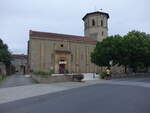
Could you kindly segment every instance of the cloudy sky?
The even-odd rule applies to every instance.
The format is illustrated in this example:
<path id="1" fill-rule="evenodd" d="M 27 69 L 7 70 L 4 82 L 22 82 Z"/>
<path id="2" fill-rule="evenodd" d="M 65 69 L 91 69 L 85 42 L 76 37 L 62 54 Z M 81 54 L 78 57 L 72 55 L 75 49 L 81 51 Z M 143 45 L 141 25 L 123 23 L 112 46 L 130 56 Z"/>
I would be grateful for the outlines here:
<path id="1" fill-rule="evenodd" d="M 29 38 L 29 29 L 33 30 L 50 32 L 67 34 L 78 35 L 83 35 L 83 24 L 82 17 L 87 13 L 103 9 L 103 12 L 107 12 L 110 16 L 109 23 L 109 35 L 119 34 L 123 35 L 130 31 L 134 29 L 137 30 L 143 31 L 150 34 L 150 10 L 149 3 L 150 5 L 150 0 L 0 0 L 0 37 L 4 42 L 8 44 L 9 48 L 12 53 L 27 54 L 27 42 Z"/>

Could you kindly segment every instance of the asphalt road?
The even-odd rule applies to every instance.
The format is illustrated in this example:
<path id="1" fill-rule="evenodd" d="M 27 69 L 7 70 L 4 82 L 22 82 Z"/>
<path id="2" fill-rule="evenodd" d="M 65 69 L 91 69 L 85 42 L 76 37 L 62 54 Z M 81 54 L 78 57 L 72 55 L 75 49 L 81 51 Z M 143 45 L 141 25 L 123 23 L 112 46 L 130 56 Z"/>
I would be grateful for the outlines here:
<path id="1" fill-rule="evenodd" d="M 8 103 L 4 104 L 0 104 L 0 113 L 150 113 L 150 89 L 148 88 L 141 87 L 135 86 L 122 85 L 102 84 L 99 84 L 95 85 L 78 88 L 73 89 L 66 91 L 64 91 L 56 93 L 39 96 L 26 99 Z"/>
<path id="2" fill-rule="evenodd" d="M 141 77 L 137 78 L 126 78 L 118 79 L 115 81 L 128 81 L 139 82 L 150 83 L 150 77 Z"/>

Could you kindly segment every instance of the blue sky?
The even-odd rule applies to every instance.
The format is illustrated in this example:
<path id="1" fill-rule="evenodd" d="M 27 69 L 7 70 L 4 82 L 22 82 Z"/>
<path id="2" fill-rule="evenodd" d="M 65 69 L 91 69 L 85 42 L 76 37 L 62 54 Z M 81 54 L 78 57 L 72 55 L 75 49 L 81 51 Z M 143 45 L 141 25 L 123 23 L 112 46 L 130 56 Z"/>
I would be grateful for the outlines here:
<path id="1" fill-rule="evenodd" d="M 149 8 L 150 0 L 0 0 L 0 37 L 4 42 L 8 44 L 9 48 L 12 53 L 23 54 L 27 54 L 27 42 L 29 38 L 29 29 L 33 30 L 50 32 L 66 34 L 79 35 L 84 35 L 83 28 L 83 24 L 82 17 L 87 13 L 100 10 L 101 8 L 105 12 L 109 13 L 110 17 L 109 22 L 109 35 L 119 34 L 123 35 L 132 30 L 138 30 L 143 31 L 150 34 L 150 6 Z"/>

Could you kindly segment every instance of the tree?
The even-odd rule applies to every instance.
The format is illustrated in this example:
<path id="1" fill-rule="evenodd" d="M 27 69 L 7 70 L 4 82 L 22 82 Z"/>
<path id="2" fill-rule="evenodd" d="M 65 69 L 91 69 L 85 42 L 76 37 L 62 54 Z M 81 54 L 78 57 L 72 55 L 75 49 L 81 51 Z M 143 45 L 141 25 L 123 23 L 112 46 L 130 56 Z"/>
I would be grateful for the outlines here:
<path id="1" fill-rule="evenodd" d="M 141 66 L 149 67 L 150 65 L 150 35 L 147 34 L 143 32 L 135 31 L 131 31 L 126 35 L 122 37 L 118 35 L 108 37 L 101 42 L 98 42 L 94 50 L 91 54 L 91 61 L 97 65 L 100 66 L 109 66 L 109 61 L 112 60 L 113 60 L 113 65 L 125 66 L 125 72 L 127 67 L 131 67 L 136 73 L 137 68 Z"/>
<path id="2" fill-rule="evenodd" d="M 91 61 L 97 65 L 100 66 L 109 66 L 109 61 L 113 60 L 113 63 L 114 65 L 118 63 L 118 57 L 119 59 L 118 52 L 118 51 L 122 51 L 118 48 L 116 47 L 120 47 L 121 42 L 120 42 L 122 38 L 121 36 L 117 35 L 114 36 L 112 36 L 108 37 L 101 42 L 97 42 L 96 46 L 94 50 L 91 54 Z"/>
<path id="3" fill-rule="evenodd" d="M 1 39 L 0 40 L 0 62 L 2 62 L 7 66 L 9 66 L 11 63 L 11 53 L 9 52 L 8 47 L 6 44 L 5 45 Z"/>
<path id="4" fill-rule="evenodd" d="M 130 32 L 126 35 L 124 37 L 123 42 L 124 48 L 123 46 L 122 52 L 124 52 L 126 54 L 125 57 L 126 60 L 125 61 L 123 57 L 123 59 L 127 66 L 132 68 L 135 73 L 137 69 L 137 68 L 142 65 L 146 66 L 145 62 L 146 63 L 147 62 L 149 66 L 150 62 L 148 63 L 149 56 L 150 54 L 149 55 L 150 50 L 149 45 L 150 47 L 149 39 L 145 33 L 143 32 L 136 31 L 132 31 Z"/>

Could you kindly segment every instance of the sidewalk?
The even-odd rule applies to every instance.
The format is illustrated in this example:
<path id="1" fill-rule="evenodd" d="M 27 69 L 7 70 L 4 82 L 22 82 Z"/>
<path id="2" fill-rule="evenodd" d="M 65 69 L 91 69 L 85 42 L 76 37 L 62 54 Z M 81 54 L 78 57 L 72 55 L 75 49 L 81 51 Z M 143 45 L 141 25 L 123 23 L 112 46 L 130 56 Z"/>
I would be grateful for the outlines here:
<path id="1" fill-rule="evenodd" d="M 27 98 L 37 96 L 55 92 L 67 90 L 69 89 L 81 87 L 95 84 L 100 83 L 101 83 L 105 80 L 91 80 L 93 81 L 79 82 L 68 82 L 60 83 L 44 84 L 37 84 L 22 86 L 12 87 L 4 88 L 0 88 L 0 104 L 9 102 L 13 101 Z"/>
<path id="2" fill-rule="evenodd" d="M 33 82 L 30 77 L 16 74 L 9 77 L 4 81 L 0 84 L 0 104 L 22 99 L 31 97 L 36 96 L 42 95 L 50 93 L 59 92 L 57 91 L 62 91 L 74 88 L 86 86 L 98 83 L 101 83 L 99 82 L 104 80 L 100 80 L 98 75 L 95 75 L 95 78 L 93 78 L 93 74 L 83 74 L 85 75 L 85 79 L 84 77 L 83 82 L 68 82 L 60 83 L 42 84 L 37 84 L 33 83 Z"/>

